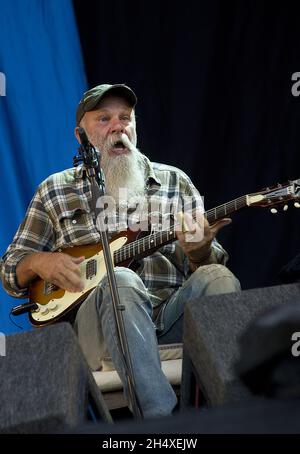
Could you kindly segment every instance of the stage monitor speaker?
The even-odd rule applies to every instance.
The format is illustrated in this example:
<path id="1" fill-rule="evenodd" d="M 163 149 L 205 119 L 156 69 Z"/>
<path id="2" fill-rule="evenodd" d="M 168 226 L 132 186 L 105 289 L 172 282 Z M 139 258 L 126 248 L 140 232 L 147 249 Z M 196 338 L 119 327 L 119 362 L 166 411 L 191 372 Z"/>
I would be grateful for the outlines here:
<path id="1" fill-rule="evenodd" d="M 181 393 L 181 399 L 182 407 L 187 407 L 194 403 L 194 376 L 202 394 L 203 398 L 209 406 L 219 405 L 229 403 L 245 402 L 252 397 L 252 393 L 240 379 L 235 367 L 240 357 L 240 338 L 252 321 L 268 309 L 298 300 L 300 305 L 300 284 L 290 284 L 270 287 L 247 290 L 237 293 L 223 294 L 201 298 L 188 302 L 185 309 L 184 330 L 184 337 L 183 341 L 184 347 L 183 370 Z M 263 344 L 260 349 L 265 349 Z"/>
<path id="2" fill-rule="evenodd" d="M 89 413 L 106 422 L 111 422 L 111 418 L 100 392 L 94 380 L 91 372 L 84 358 L 76 336 L 70 324 L 66 323 L 59 323 L 45 328 L 6 336 L 5 355 L 0 357 L 0 372 L 1 376 L 0 389 L 0 433 L 46 433 L 55 432 L 76 426 L 86 420 Z"/>

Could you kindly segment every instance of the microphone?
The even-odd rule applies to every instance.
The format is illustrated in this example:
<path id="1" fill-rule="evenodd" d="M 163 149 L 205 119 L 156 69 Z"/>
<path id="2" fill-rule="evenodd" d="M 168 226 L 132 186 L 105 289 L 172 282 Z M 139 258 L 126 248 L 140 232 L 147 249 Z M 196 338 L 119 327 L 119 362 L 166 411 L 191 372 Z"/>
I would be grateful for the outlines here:
<path id="1" fill-rule="evenodd" d="M 80 146 L 78 149 L 79 154 L 73 158 L 74 167 L 78 166 L 78 163 L 82 162 L 87 172 L 88 177 L 93 176 L 95 172 L 97 176 L 97 182 L 100 183 L 100 178 L 99 176 L 101 171 L 100 168 L 100 151 L 94 147 L 94 146 L 89 140 L 85 131 L 82 127 L 78 127 L 77 131 L 79 135 L 80 141 Z"/>
<path id="2" fill-rule="evenodd" d="M 80 138 L 81 145 L 85 148 L 92 146 L 88 139 L 87 135 L 85 131 L 81 126 L 80 128 L 79 126 L 78 131 Z"/>

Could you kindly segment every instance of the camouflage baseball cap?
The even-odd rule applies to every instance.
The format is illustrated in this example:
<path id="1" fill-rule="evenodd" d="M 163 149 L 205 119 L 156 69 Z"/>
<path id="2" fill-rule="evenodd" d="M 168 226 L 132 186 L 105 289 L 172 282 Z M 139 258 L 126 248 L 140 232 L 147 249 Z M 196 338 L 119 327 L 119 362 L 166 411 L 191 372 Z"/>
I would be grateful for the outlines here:
<path id="1" fill-rule="evenodd" d="M 77 127 L 86 112 L 94 110 L 99 102 L 106 94 L 111 93 L 122 97 L 126 99 L 133 108 L 137 101 L 136 95 L 129 87 L 124 84 L 113 84 L 115 85 L 107 84 L 101 84 L 85 92 L 78 106 L 76 113 L 76 121 Z"/>

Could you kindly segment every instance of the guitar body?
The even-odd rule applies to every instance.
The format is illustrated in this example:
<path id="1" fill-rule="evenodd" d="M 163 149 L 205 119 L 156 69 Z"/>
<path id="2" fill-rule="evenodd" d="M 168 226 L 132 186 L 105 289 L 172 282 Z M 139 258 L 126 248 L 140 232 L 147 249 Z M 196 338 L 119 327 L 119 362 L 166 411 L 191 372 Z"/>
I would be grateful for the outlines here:
<path id="1" fill-rule="evenodd" d="M 85 256 L 85 260 L 80 264 L 81 277 L 85 285 L 83 292 L 72 293 L 50 284 L 39 278 L 32 282 L 29 289 L 29 296 L 30 302 L 37 304 L 37 309 L 30 312 L 29 317 L 30 323 L 37 327 L 44 326 L 59 321 L 67 316 L 85 300 L 88 295 L 99 283 L 105 274 L 106 270 L 103 250 L 101 244 L 93 244 L 66 248 L 61 251 L 74 257 Z M 135 240 L 141 232 L 126 231 L 121 233 L 114 237 L 110 243 L 110 249 L 113 260 L 114 258 L 114 253 L 127 243 Z M 117 265 L 130 267 L 132 260 L 125 260 Z"/>

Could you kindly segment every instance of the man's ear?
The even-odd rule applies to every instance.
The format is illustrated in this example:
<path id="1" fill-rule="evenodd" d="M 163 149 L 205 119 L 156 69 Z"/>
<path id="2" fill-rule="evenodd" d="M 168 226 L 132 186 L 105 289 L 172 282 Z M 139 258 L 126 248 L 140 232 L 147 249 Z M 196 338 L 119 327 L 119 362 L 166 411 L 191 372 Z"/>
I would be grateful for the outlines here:
<path id="1" fill-rule="evenodd" d="M 74 129 L 74 133 L 76 138 L 80 145 L 80 142 L 81 144 L 80 139 L 79 132 L 78 131 L 79 127 L 77 127 Z"/>

